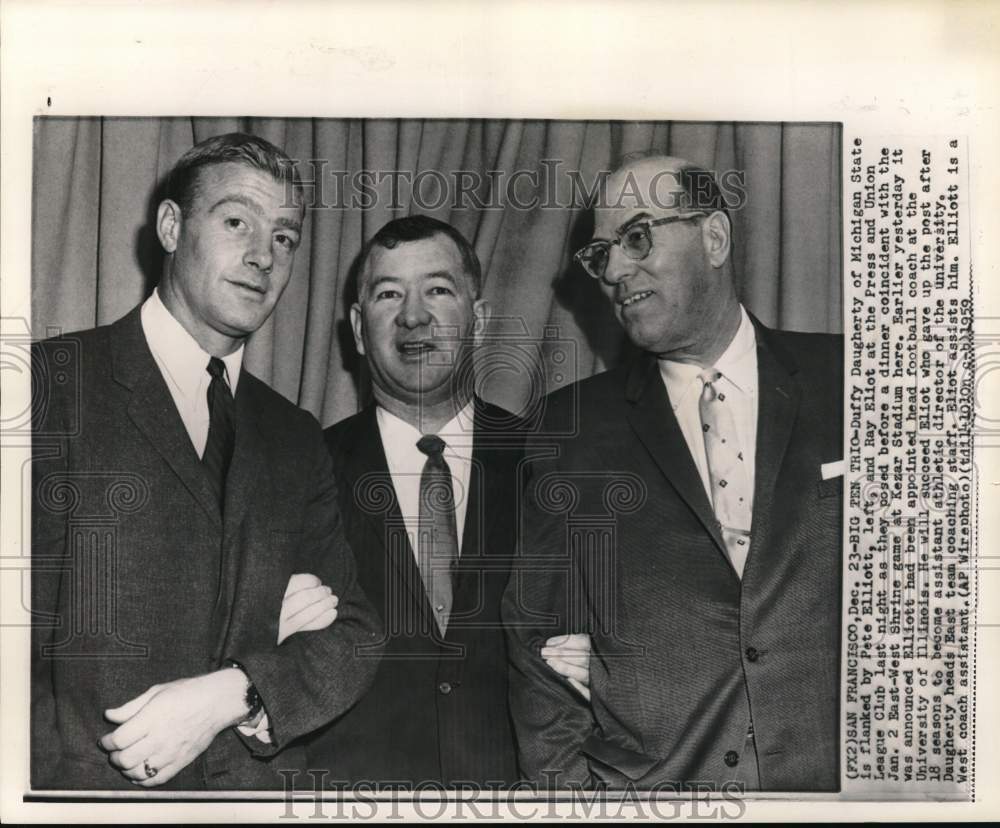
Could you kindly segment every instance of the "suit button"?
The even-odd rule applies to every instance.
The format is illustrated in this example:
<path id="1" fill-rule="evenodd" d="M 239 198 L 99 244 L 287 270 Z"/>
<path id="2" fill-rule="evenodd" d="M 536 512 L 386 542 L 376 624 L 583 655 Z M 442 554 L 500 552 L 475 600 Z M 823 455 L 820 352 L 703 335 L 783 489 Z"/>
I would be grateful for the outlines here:
<path id="1" fill-rule="evenodd" d="M 730 767 L 734 767 L 738 764 L 739 760 L 739 754 L 734 751 L 728 751 L 724 757 L 725 764 Z"/>
<path id="2" fill-rule="evenodd" d="M 452 689 L 452 685 L 447 682 L 443 682 L 438 685 L 438 689 L 441 694 L 446 695 L 450 693 Z"/>
<path id="3" fill-rule="evenodd" d="M 756 662 L 759 657 L 759 652 L 753 647 L 749 647 L 745 652 L 746 657 L 748 661 L 752 662 Z"/>

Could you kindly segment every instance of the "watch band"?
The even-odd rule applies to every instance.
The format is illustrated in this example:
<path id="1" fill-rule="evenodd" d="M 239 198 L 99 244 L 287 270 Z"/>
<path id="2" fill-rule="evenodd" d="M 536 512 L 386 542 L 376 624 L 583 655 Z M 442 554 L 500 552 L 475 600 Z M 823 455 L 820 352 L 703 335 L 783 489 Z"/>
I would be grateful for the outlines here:
<path id="1" fill-rule="evenodd" d="M 263 707 L 263 701 L 255 685 L 251 679 L 247 671 L 242 664 L 234 659 L 229 658 L 224 661 L 224 667 L 240 669 L 247 681 L 247 686 L 244 697 L 244 702 L 249 710 L 244 720 L 247 721 L 254 719 Z"/>

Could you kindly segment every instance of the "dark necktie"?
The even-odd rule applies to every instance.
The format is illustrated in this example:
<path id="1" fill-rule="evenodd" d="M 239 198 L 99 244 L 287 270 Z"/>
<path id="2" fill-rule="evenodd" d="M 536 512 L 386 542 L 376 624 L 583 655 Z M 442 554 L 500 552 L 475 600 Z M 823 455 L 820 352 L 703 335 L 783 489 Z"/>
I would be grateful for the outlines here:
<path id="1" fill-rule="evenodd" d="M 210 420 L 208 434 L 204 452 L 202 456 L 202 463 L 216 492 L 221 509 L 224 502 L 226 477 L 233 453 L 235 438 L 234 400 L 229 386 L 226 380 L 225 365 L 222 360 L 216 357 L 211 357 L 206 369 L 212 378 L 207 391 L 207 398 Z"/>
<path id="2" fill-rule="evenodd" d="M 426 594 L 433 610 L 440 632 L 444 636 L 452 606 L 452 572 L 458 561 L 459 553 L 451 473 L 448 465 L 443 456 L 445 442 L 437 435 L 424 435 L 417 443 L 418 449 L 427 456 L 421 475 L 418 533 L 418 563 Z"/>

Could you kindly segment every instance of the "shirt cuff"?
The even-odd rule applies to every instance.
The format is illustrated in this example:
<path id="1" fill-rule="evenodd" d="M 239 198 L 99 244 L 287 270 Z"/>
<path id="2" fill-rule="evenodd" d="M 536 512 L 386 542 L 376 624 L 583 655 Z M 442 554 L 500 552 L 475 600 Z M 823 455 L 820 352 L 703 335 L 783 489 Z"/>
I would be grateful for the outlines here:
<path id="1" fill-rule="evenodd" d="M 236 726 L 238 731 L 245 736 L 249 737 L 253 737 L 266 744 L 272 744 L 272 738 L 270 732 L 269 719 L 266 713 L 262 711 L 262 714 L 256 724 L 249 723 Z"/>

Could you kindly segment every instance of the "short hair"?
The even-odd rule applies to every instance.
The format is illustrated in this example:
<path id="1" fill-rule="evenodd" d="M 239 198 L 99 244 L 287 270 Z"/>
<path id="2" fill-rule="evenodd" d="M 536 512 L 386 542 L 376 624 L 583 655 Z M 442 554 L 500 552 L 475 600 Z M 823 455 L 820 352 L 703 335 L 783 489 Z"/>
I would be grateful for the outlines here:
<path id="1" fill-rule="evenodd" d="M 200 174 L 205 167 L 224 163 L 238 163 L 269 174 L 275 181 L 285 184 L 297 193 L 301 193 L 302 185 L 293 162 L 285 152 L 264 139 L 243 133 L 234 132 L 212 137 L 200 142 L 184 153 L 168 174 L 163 197 L 173 200 L 179 205 L 183 214 L 189 214 L 198 194 Z"/>
<path id="2" fill-rule="evenodd" d="M 442 235 L 452 240 L 459 251 L 464 272 L 471 284 L 474 300 L 480 297 L 482 282 L 481 264 L 471 243 L 452 225 L 429 216 L 417 214 L 392 220 L 379 229 L 365 245 L 360 256 L 355 294 L 361 297 L 365 271 L 374 248 L 393 249 L 400 244 L 432 238 L 436 235 Z"/>
<path id="3" fill-rule="evenodd" d="M 720 211 L 725 214 L 732 228 L 732 219 L 726 199 L 718 185 L 714 172 L 690 162 L 685 162 L 676 169 L 676 180 L 683 192 L 687 204 L 683 205 L 692 209 L 710 212 Z M 631 152 L 625 155 L 615 169 L 615 173 L 623 171 L 643 160 L 668 157 L 657 149 Z"/>

